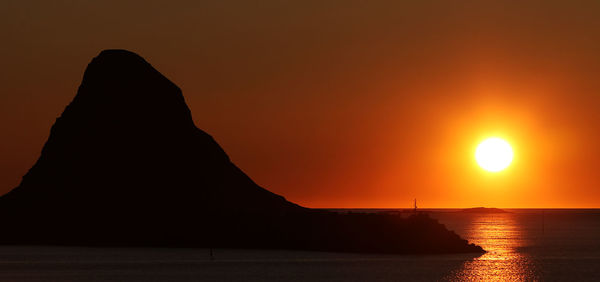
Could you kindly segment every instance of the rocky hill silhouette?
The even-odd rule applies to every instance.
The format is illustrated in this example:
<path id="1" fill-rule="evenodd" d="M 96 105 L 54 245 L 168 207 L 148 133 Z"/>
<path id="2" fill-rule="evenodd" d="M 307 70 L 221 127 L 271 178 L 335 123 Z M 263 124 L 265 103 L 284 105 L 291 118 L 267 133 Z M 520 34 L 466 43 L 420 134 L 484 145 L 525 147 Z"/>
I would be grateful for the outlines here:
<path id="1" fill-rule="evenodd" d="M 0 244 L 35 244 L 117 246 L 183 246 L 206 247 L 277 248 L 337 251 L 411 253 L 478 252 L 482 248 L 468 243 L 436 221 L 425 216 L 402 217 L 387 215 L 344 215 L 301 207 L 259 186 L 230 161 L 229 157 L 211 136 L 196 127 L 180 89 L 135 53 L 123 50 L 105 50 L 92 60 L 85 72 L 76 96 L 56 122 L 37 162 L 24 177 L 20 185 L 0 198 L 0 219 L 4 228 L 0 236 Z"/>
<path id="2" fill-rule="evenodd" d="M 472 208 L 469 208 L 460 210 L 459 212 L 464 213 L 511 213 L 507 211 L 502 209 L 496 208 L 476 207 Z"/>

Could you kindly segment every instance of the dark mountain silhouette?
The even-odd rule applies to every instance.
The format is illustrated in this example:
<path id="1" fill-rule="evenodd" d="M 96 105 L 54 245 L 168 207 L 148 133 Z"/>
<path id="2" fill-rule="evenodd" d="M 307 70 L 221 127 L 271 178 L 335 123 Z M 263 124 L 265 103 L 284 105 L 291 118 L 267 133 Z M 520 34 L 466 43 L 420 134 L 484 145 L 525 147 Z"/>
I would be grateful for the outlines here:
<path id="1" fill-rule="evenodd" d="M 268 248 L 282 248 L 337 251 L 434 253 L 445 252 L 482 252 L 480 247 L 469 244 L 437 222 L 425 216 L 414 216 L 407 219 L 386 215 L 345 215 L 303 208 L 257 185 L 233 163 L 211 136 L 196 127 L 180 89 L 139 56 L 126 50 L 106 50 L 92 60 L 85 72 L 76 97 L 56 122 L 37 162 L 25 176 L 19 186 L 0 198 L 0 219 L 3 225 L 0 242 L 15 244 L 115 245 Z"/>

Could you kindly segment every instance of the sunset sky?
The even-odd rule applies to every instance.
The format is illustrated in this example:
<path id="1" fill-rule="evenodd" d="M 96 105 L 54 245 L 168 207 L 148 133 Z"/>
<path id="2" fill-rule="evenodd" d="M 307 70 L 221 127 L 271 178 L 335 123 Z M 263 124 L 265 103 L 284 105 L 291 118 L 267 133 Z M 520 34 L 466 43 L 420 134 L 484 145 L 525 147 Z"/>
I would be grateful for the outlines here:
<path id="1" fill-rule="evenodd" d="M 214 136 L 236 164 L 261 186 L 306 207 L 390 208 L 411 206 L 416 197 L 421 207 L 600 207 L 600 30 L 600 1 L 151 1 L 19 1 L 0 1 L 0 194 L 12 190 L 37 159 L 53 123 L 75 95 L 87 63 L 103 49 L 120 48 L 137 52 L 182 89 L 197 126 Z M 478 143 L 492 135 L 509 141 L 514 151 L 514 160 L 506 170 L 496 173 L 483 171 L 473 157 Z"/>

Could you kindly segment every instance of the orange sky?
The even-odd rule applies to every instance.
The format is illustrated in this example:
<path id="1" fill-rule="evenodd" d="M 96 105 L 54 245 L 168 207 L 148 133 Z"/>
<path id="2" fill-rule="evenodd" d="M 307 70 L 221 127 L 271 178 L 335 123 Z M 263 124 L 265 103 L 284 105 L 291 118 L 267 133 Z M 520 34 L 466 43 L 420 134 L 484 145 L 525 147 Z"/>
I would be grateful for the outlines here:
<path id="1" fill-rule="evenodd" d="M 197 1 L 100 1 L 6 1 L 0 2 L 0 133 L 0 194 L 13 189 L 37 158 L 55 119 L 74 96 L 88 62 L 103 49 L 122 48 L 137 52 L 182 88 L 197 125 L 214 136 L 236 164 L 261 185 L 299 204 L 311 207 L 408 207 L 415 196 L 422 207 L 600 207 L 600 178 L 596 172 L 600 166 L 600 22 L 600 1 L 475 1 L 297 1 L 293 4 L 280 1 L 214 1 L 213 5 Z M 515 154 L 513 165 L 499 174 L 486 173 L 477 166 L 473 156 L 476 144 L 487 136 L 500 136 L 512 143 Z"/>

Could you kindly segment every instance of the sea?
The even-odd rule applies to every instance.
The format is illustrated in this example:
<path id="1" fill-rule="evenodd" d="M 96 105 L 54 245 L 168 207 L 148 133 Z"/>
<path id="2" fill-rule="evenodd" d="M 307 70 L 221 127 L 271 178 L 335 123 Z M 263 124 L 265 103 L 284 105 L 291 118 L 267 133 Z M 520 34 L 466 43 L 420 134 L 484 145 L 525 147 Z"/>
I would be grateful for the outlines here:
<path id="1" fill-rule="evenodd" d="M 464 238 L 483 247 L 488 252 L 484 254 L 413 255 L 392 255 L 358 254 L 273 250 L 215 249 L 202 249 L 178 248 L 100 248 L 37 246 L 0 246 L 0 281 L 600 281 L 600 209 L 511 209 L 504 213 L 469 213 L 451 209 L 438 209 L 425 211 Z M 355 212 L 388 212 L 391 210 L 351 210 Z"/>

